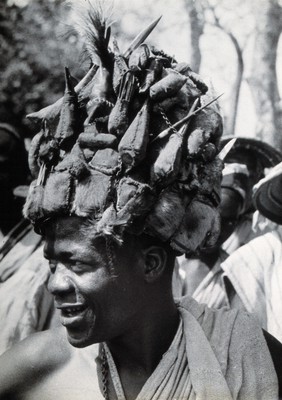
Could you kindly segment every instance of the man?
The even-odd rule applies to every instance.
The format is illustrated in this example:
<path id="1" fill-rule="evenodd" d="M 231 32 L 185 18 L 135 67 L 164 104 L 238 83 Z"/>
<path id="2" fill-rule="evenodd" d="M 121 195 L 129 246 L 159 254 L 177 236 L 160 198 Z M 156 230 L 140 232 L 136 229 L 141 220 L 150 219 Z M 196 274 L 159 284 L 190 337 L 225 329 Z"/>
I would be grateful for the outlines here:
<path id="1" fill-rule="evenodd" d="M 275 223 L 279 224 L 278 228 L 252 240 L 232 254 L 222 265 L 224 273 L 224 280 L 227 284 L 229 289 L 227 292 L 231 306 L 234 304 L 241 304 L 249 312 L 254 314 L 257 318 L 261 326 L 275 336 L 278 340 L 282 341 L 282 326 L 281 311 L 282 299 L 281 295 L 282 277 L 281 273 L 282 257 L 282 209 L 281 205 L 282 173 L 281 163 L 280 163 L 270 171 L 271 172 L 254 187 L 254 203 L 258 210 L 261 214 Z"/>
<path id="2" fill-rule="evenodd" d="M 207 87 L 187 66 L 143 43 L 153 25 L 136 38 L 126 52 L 121 55 L 116 44 L 114 53 L 109 51 L 109 31 L 105 25 L 104 14 L 92 6 L 85 11 L 81 8 L 80 30 L 86 22 L 86 35 L 92 59 L 99 54 L 100 62 L 98 72 L 91 76 L 94 67 L 74 92 L 68 70 L 66 73 L 66 92 L 63 100 L 34 116 L 44 120 L 41 133 L 34 139 L 30 157 L 32 170 L 36 178 L 31 186 L 24 212 L 45 238 L 45 256 L 49 259 L 51 273 L 49 288 L 61 313 L 61 321 L 67 333 L 67 340 L 63 330 L 45 332 L 29 338 L 4 354 L 1 359 L 0 397 L 16 399 L 147 399 L 274 399 L 278 396 L 277 379 L 270 355 L 261 331 L 247 314 L 234 311 L 214 311 L 187 298 L 176 304 L 172 296 L 171 281 L 176 254 L 195 251 L 201 246 L 214 245 L 218 235 L 218 195 L 222 165 L 216 154 L 222 127 L 219 115 L 202 101 Z"/>
<path id="3" fill-rule="evenodd" d="M 282 156 L 276 149 L 260 140 L 249 138 L 237 137 L 235 143 L 225 159 L 225 164 L 221 186 L 221 201 L 220 205 L 221 223 L 221 232 L 218 240 L 214 248 L 203 249 L 195 259 L 191 259 L 184 256 L 178 258 L 180 279 L 177 287 L 176 296 L 180 294 L 189 294 L 199 302 L 217 308 L 228 304 L 228 300 L 222 280 L 223 270 L 220 265 L 237 249 L 257 236 L 262 235 L 273 229 L 278 229 L 272 224 L 266 224 L 255 232 L 252 227 L 254 210 L 252 202 L 252 188 L 264 175 L 265 169 L 273 167 L 281 161 Z M 231 137 L 221 140 L 221 147 L 225 146 Z"/>
<path id="4" fill-rule="evenodd" d="M 27 183 L 29 176 L 27 157 L 27 152 L 25 148 L 23 139 L 11 125 L 4 123 L 0 123 L 0 183 L 1 187 L 0 206 L 0 235 L 1 239 L 21 220 L 22 216 L 21 210 L 22 210 L 23 203 L 20 198 L 14 196 L 13 191 L 18 185 L 22 185 Z"/>
<path id="5" fill-rule="evenodd" d="M 48 320 L 53 301 L 45 286 L 48 279 L 48 265 L 42 254 L 42 248 L 38 249 L 42 238 L 34 233 L 32 226 L 28 221 L 23 219 L 22 210 L 24 202 L 23 189 L 29 186 L 22 186 L 29 181 L 30 175 L 28 167 L 28 155 L 22 138 L 10 124 L 0 123 L 0 184 L 1 188 L 0 205 L 0 302 L 0 318 L 2 322 L 0 336 L 0 355 L 15 342 L 21 340 L 31 333 L 44 328 Z"/>
<path id="6" fill-rule="evenodd" d="M 227 156 L 225 160 L 227 168 L 238 165 L 246 168 L 248 178 L 244 178 L 243 174 L 235 173 L 223 178 L 223 189 L 230 190 L 233 184 L 233 191 L 240 193 L 241 201 L 242 207 L 238 215 L 235 232 L 224 242 L 223 249 L 229 254 L 255 237 L 273 229 L 274 228 L 266 225 L 261 229 L 256 232 L 252 229 L 254 208 L 252 198 L 252 191 L 255 184 L 264 177 L 267 169 L 272 168 L 282 161 L 282 153 L 262 140 L 244 137 L 238 137 L 233 147 Z M 222 140 L 222 146 L 230 139 L 227 137 Z"/>
<path id="7" fill-rule="evenodd" d="M 61 320 L 67 331 L 68 343 L 63 332 L 47 332 L 30 338 L 16 346 L 2 357 L 1 388 L 2 396 L 8 386 L 11 398 L 17 399 L 20 391 L 20 398 L 99 399 L 106 391 L 109 399 L 117 397 L 129 399 L 142 398 L 186 399 L 195 396 L 206 398 L 276 398 L 273 386 L 272 366 L 259 332 L 248 316 L 224 311 L 214 312 L 187 300 L 177 307 L 171 298 L 170 280 L 174 259 L 171 253 L 156 243 L 152 245 L 131 236 L 125 239 L 124 246 L 113 249 L 115 258 L 113 270 L 105 242 L 91 243 L 90 235 L 94 227 L 78 218 L 60 218 L 46 227 L 46 243 L 45 254 L 49 257 L 52 274 L 48 289 L 55 295 L 56 306 L 61 310 Z M 105 346 L 79 349 L 93 343 L 106 342 Z M 179 311 L 184 328 L 179 325 Z M 211 345 L 217 350 L 212 352 Z"/>

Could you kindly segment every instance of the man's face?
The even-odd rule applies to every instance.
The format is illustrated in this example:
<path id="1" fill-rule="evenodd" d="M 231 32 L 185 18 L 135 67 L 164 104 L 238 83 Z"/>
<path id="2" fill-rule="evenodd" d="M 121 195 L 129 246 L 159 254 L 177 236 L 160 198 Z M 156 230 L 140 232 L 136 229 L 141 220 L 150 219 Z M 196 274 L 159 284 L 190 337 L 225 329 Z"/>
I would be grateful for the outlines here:
<path id="1" fill-rule="evenodd" d="M 140 264 L 142 260 L 141 252 L 129 245 L 125 245 L 115 251 L 113 262 L 114 269 L 112 272 L 106 249 L 105 240 L 100 238 L 90 241 L 88 229 L 82 224 L 82 219 L 77 217 L 60 218 L 48 224 L 45 230 L 45 241 L 44 254 L 50 263 L 51 274 L 48 285 L 49 290 L 55 297 L 55 306 L 61 311 L 61 322 L 66 327 L 69 342 L 76 347 L 84 347 L 91 344 L 111 339 L 124 334 L 138 323 L 138 316 L 142 310 L 144 294 Z"/>
<path id="2" fill-rule="evenodd" d="M 239 220 L 240 213 L 242 209 L 243 205 L 243 200 L 241 196 L 234 190 L 229 188 L 222 188 L 221 195 L 222 197 L 220 206 L 221 224 L 221 231 L 220 236 L 218 242 L 218 246 L 220 246 L 227 240 L 237 227 Z"/>

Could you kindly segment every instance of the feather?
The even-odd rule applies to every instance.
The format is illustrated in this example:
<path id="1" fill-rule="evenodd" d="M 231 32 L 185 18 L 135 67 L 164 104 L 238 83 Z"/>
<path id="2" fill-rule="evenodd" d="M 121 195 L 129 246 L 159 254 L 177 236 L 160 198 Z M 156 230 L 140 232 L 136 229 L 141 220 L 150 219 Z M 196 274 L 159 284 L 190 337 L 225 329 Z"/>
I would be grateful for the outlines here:
<path id="1" fill-rule="evenodd" d="M 72 17 L 74 22 L 75 28 L 85 43 L 86 48 L 92 61 L 97 64 L 97 57 L 98 59 L 98 63 L 110 71 L 113 69 L 113 54 L 109 51 L 110 27 L 113 4 L 112 0 L 105 1 L 101 0 L 69 0 L 72 10 Z"/>

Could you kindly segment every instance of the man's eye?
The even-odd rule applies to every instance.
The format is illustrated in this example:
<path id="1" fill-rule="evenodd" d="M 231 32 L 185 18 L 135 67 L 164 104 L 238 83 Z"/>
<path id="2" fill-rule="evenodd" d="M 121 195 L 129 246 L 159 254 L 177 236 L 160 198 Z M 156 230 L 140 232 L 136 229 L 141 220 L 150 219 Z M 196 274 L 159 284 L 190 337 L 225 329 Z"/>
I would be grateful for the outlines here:
<path id="1" fill-rule="evenodd" d="M 74 262 L 71 266 L 71 270 L 76 273 L 80 273 L 85 272 L 89 270 L 89 266 L 87 264 L 80 262 Z"/>

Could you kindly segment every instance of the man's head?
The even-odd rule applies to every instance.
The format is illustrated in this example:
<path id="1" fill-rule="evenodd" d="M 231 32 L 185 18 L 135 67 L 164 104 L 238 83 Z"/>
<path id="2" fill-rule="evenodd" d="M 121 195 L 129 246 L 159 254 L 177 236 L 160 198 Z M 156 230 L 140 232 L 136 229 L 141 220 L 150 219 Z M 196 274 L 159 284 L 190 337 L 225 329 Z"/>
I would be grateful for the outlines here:
<path id="1" fill-rule="evenodd" d="M 260 180 L 254 188 L 253 193 L 253 197 L 254 205 L 262 215 L 274 222 L 278 224 L 282 225 L 282 203 L 281 199 L 282 187 L 282 164 L 281 162 L 271 169 L 264 179 Z"/>
<path id="2" fill-rule="evenodd" d="M 213 250 L 219 249 L 224 242 L 234 231 L 238 225 L 242 216 L 248 213 L 252 213 L 254 209 L 252 205 L 252 191 L 253 187 L 264 174 L 264 169 L 275 165 L 281 159 L 282 155 L 275 149 L 262 141 L 256 139 L 237 137 L 235 143 L 225 159 L 225 166 L 223 170 L 223 177 L 221 183 L 221 201 L 220 205 L 221 231 L 219 238 Z M 221 140 L 221 147 L 224 147 L 231 137 L 226 137 Z"/>
<path id="3" fill-rule="evenodd" d="M 241 198 L 241 207 L 240 214 L 254 211 L 252 200 L 252 191 L 253 187 L 258 181 L 264 177 L 265 173 L 265 169 L 273 167 L 282 160 L 282 154 L 277 150 L 263 141 L 256 139 L 245 137 L 237 137 L 236 141 L 224 161 L 226 166 L 223 172 L 222 188 L 226 187 L 237 191 Z M 221 148 L 232 138 L 227 136 L 221 140 Z"/>
<path id="4" fill-rule="evenodd" d="M 70 343 L 77 347 L 83 347 L 93 343 L 109 340 L 124 335 L 130 334 L 130 330 L 137 330 L 144 318 L 149 318 L 149 314 L 154 312 L 160 302 L 164 302 L 171 297 L 171 278 L 175 256 L 171 249 L 156 240 L 151 240 L 144 235 L 140 237 L 127 234 L 122 245 L 118 245 L 110 239 L 93 235 L 93 222 L 77 217 L 65 217 L 46 222 L 43 229 L 45 240 L 44 255 L 49 261 L 51 270 L 48 286 L 49 291 L 54 295 L 56 307 L 60 309 L 62 324 L 66 327 Z"/>

